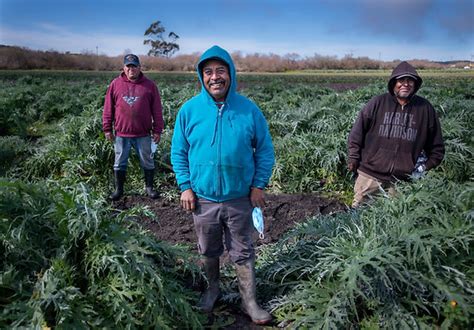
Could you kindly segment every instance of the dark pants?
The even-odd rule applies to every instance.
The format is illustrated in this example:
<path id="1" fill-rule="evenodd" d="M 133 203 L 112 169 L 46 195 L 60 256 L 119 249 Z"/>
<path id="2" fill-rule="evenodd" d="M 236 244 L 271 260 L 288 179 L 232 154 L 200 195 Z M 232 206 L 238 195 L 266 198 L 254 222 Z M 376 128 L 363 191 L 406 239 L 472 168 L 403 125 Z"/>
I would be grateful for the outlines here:
<path id="1" fill-rule="evenodd" d="M 231 259 L 234 263 L 241 264 L 253 258 L 255 254 L 253 245 L 252 208 L 249 197 L 245 197 L 220 203 L 214 202 L 200 198 L 193 216 L 196 233 L 198 237 L 198 245 L 199 253 L 207 257 L 220 257 L 224 251 L 223 234 L 225 241 L 225 245 Z"/>

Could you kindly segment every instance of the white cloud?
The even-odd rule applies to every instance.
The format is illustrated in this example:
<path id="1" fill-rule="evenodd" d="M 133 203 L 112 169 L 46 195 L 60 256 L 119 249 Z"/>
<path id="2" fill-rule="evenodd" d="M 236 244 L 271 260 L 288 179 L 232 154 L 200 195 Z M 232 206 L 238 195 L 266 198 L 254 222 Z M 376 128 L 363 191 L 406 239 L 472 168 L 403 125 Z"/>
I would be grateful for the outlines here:
<path id="1" fill-rule="evenodd" d="M 442 46 L 430 46 L 426 44 L 397 44 L 392 41 L 383 43 L 372 44 L 356 42 L 352 44 L 325 41 L 321 42 L 316 41 L 303 43 L 299 42 L 281 42 L 261 41 L 249 38 L 233 39 L 216 36 L 209 36 L 200 38 L 184 37 L 179 40 L 180 49 L 179 54 L 190 54 L 196 52 L 202 52 L 213 45 L 217 44 L 231 52 L 240 51 L 244 54 L 258 53 L 267 54 L 272 53 L 280 55 L 291 53 L 296 53 L 302 56 L 312 56 L 316 54 L 327 56 L 336 56 L 341 57 L 352 52 L 354 57 L 365 56 L 375 59 L 389 60 L 398 59 L 410 59 L 414 58 L 436 60 L 469 59 L 473 51 L 471 47 L 460 49 L 455 52 L 451 49 Z M 145 54 L 150 50 L 148 46 L 143 45 L 143 36 L 138 36 L 100 33 L 83 34 L 66 30 L 60 26 L 46 23 L 42 23 L 36 30 L 22 30 L 14 29 L 4 26 L 0 26 L 0 44 L 13 45 L 39 50 L 55 50 L 63 53 L 67 51 L 78 53 L 85 51 L 95 53 L 98 47 L 98 53 L 113 56 L 122 55 L 126 49 L 137 54 Z"/>
<path id="2" fill-rule="evenodd" d="M 138 54 L 143 54 L 147 53 L 148 49 L 143 43 L 142 37 L 129 36 L 123 35 L 93 34 L 82 34 L 65 30 L 58 26 L 41 24 L 37 30 L 29 31 L 12 29 L 1 25 L 0 43 L 2 44 L 19 46 L 37 50 L 55 50 L 61 52 L 69 51 L 75 53 L 79 53 L 85 51 L 96 52 L 96 46 L 100 54 L 105 54 L 111 56 L 122 55 L 125 49 L 129 49 Z"/>
<path id="3" fill-rule="evenodd" d="M 337 56 L 340 58 L 350 53 L 355 57 L 368 57 L 372 59 L 379 59 L 389 61 L 396 59 L 423 59 L 436 60 L 469 59 L 471 50 L 467 48 L 458 50 L 455 52 L 451 49 L 442 46 L 432 46 L 425 44 L 415 44 L 409 45 L 391 42 L 367 43 L 363 44 L 359 43 L 350 44 L 337 42 L 309 42 L 305 43 L 295 42 L 264 42 L 248 39 L 239 39 L 215 38 L 211 37 L 209 38 L 183 38 L 179 40 L 182 42 L 180 53 L 191 53 L 196 51 L 201 52 L 216 44 L 231 52 L 240 51 L 245 54 L 257 53 L 267 54 L 271 53 L 282 55 L 292 53 L 296 53 L 304 57 L 310 57 L 316 54 L 327 56 Z"/>

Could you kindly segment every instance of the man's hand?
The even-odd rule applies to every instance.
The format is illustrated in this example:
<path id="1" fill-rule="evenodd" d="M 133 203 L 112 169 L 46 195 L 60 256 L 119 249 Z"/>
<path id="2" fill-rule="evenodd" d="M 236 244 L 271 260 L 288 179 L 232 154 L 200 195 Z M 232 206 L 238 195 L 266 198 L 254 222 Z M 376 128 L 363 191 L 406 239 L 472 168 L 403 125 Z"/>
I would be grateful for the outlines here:
<path id="1" fill-rule="evenodd" d="M 159 133 L 153 133 L 152 138 L 154 143 L 155 142 L 157 144 L 158 144 L 161 138 L 161 134 Z"/>
<path id="2" fill-rule="evenodd" d="M 348 169 L 350 172 L 357 173 L 357 170 L 359 166 L 359 162 L 358 160 L 350 159 L 348 163 Z"/>
<path id="3" fill-rule="evenodd" d="M 115 137 L 113 133 L 111 132 L 105 132 L 105 137 L 108 141 L 113 142 L 114 142 Z"/>
<path id="4" fill-rule="evenodd" d="M 252 187 L 251 189 L 250 196 L 250 200 L 253 207 L 258 207 L 262 208 L 265 206 L 264 193 L 263 189 L 255 187 Z"/>
<path id="5" fill-rule="evenodd" d="M 184 191 L 183 191 L 181 195 L 180 202 L 181 206 L 186 210 L 188 211 L 192 211 L 195 210 L 196 204 L 196 197 L 192 189 L 188 189 Z"/>

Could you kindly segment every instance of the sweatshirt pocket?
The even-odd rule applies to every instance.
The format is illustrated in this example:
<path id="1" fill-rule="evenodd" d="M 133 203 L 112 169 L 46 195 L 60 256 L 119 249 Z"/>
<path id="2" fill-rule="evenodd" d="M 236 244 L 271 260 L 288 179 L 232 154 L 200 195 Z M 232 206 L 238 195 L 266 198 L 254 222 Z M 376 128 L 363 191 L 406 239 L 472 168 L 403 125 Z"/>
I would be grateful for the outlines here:
<path id="1" fill-rule="evenodd" d="M 190 173 L 191 185 L 194 192 L 201 195 L 208 196 L 217 196 L 217 168 L 215 165 L 203 164 L 197 164 L 192 167 Z"/>
<path id="2" fill-rule="evenodd" d="M 251 183 L 251 178 L 247 178 L 246 172 L 244 166 L 234 165 L 221 165 L 221 178 L 222 188 L 221 193 L 226 196 L 245 195 L 249 190 Z"/>
<path id="3" fill-rule="evenodd" d="M 411 153 L 405 152 L 403 153 L 399 153 L 397 156 L 395 167 L 393 171 L 393 173 L 396 177 L 403 178 L 404 178 L 411 174 L 414 169 L 415 165 L 415 163 L 413 160 Z"/>
<path id="4" fill-rule="evenodd" d="M 387 174 L 391 172 L 393 164 L 393 160 L 395 156 L 395 152 L 392 150 L 381 148 L 379 148 L 376 153 L 371 155 L 367 160 L 366 165 L 367 168 L 376 173 Z"/>

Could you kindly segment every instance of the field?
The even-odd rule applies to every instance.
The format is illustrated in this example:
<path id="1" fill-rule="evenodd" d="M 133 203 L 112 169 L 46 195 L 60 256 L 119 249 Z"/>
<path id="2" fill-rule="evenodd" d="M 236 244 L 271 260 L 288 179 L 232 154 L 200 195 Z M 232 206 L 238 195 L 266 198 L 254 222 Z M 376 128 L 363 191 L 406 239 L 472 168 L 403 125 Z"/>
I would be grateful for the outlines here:
<path id="1" fill-rule="evenodd" d="M 387 71 L 345 72 L 326 71 L 306 73 L 239 75 L 239 91 L 254 100 L 261 108 L 269 123 L 277 158 L 269 190 L 267 240 L 257 242 L 257 267 L 258 291 L 261 302 L 275 317 L 274 325 L 291 328 L 455 328 L 473 328 L 474 300 L 473 242 L 474 236 L 474 157 L 474 74 L 466 71 L 421 71 L 425 83 L 419 93 L 432 103 L 440 116 L 447 151 L 443 164 L 420 180 L 398 184 L 396 198 L 379 197 L 371 206 L 354 211 L 344 206 L 351 201 L 353 180 L 346 168 L 346 139 L 358 112 L 371 97 L 386 90 Z M 178 193 L 169 159 L 170 145 L 176 113 L 182 104 L 200 90 L 194 74 L 149 72 L 159 87 L 162 97 L 166 127 L 155 158 L 157 171 L 156 182 L 162 197 L 157 203 L 143 198 L 143 181 L 137 158 L 132 156 L 127 178 L 125 199 L 113 204 L 106 200 L 112 186 L 113 149 L 101 133 L 101 114 L 106 87 L 117 72 L 2 71 L 0 75 L 0 254 L 0 327 L 117 328 L 202 328 L 210 320 L 194 308 L 204 281 L 192 240 L 192 225 L 186 226 L 186 213 L 177 208 Z M 246 322 L 234 308 L 238 303 L 237 285 L 231 264 L 225 264 L 222 275 L 224 296 L 211 320 L 214 328 L 237 328 Z M 278 212 L 286 212 L 284 217 L 277 218 Z"/>

